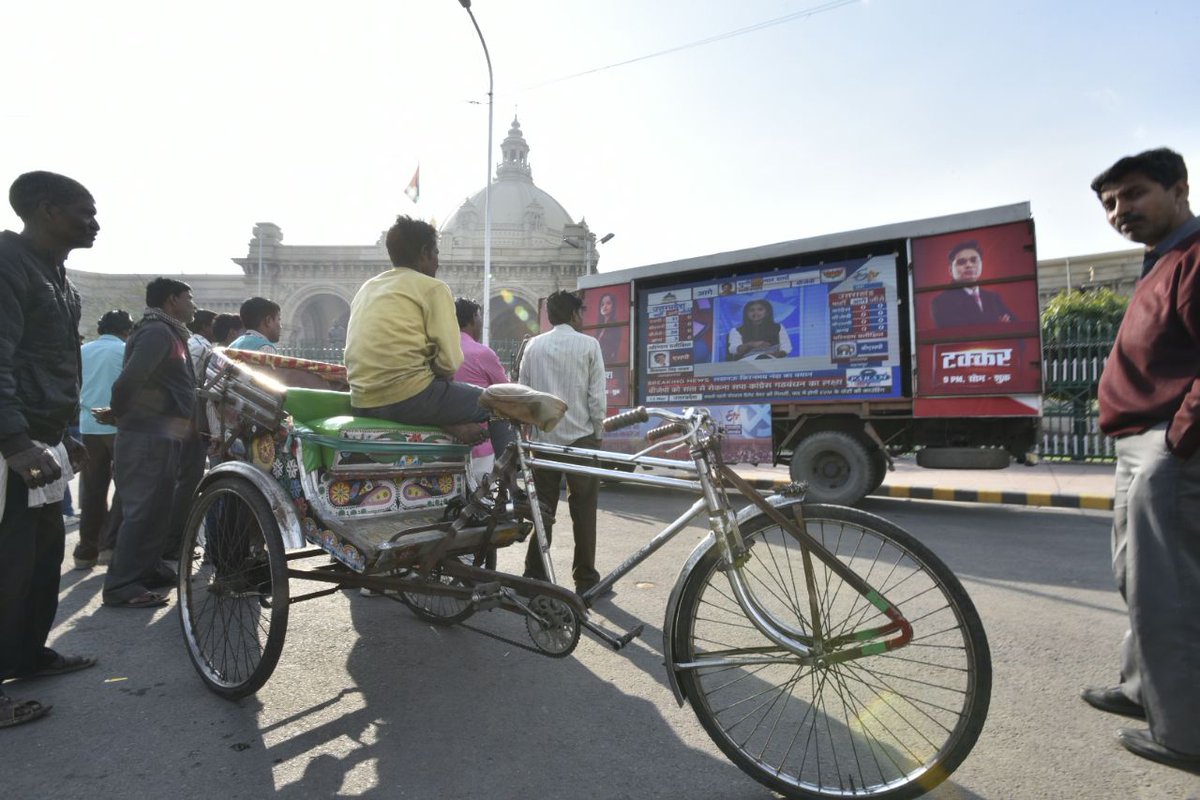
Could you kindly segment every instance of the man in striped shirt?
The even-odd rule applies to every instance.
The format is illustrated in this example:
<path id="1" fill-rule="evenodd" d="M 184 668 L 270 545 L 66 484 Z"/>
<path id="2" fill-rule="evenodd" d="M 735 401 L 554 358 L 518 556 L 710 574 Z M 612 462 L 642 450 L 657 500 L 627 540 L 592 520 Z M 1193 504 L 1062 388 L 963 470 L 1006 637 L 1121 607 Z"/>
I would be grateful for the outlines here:
<path id="1" fill-rule="evenodd" d="M 553 329 L 530 340 L 524 351 L 519 368 L 519 382 L 531 388 L 561 397 L 568 405 L 565 416 L 551 432 L 534 431 L 536 441 L 594 449 L 600 448 L 606 406 L 606 384 L 601 347 L 595 339 L 581 333 L 583 302 L 575 293 L 558 290 L 547 299 L 547 313 Z M 595 477 L 567 474 L 568 500 L 575 541 L 572 573 L 577 593 L 582 594 L 598 582 L 600 576 L 595 567 L 597 505 L 600 481 Z M 540 504 L 553 512 L 557 505 L 563 472 L 539 468 L 535 473 L 535 486 Z M 526 559 L 525 576 L 546 579 L 536 539 L 531 539 Z"/>

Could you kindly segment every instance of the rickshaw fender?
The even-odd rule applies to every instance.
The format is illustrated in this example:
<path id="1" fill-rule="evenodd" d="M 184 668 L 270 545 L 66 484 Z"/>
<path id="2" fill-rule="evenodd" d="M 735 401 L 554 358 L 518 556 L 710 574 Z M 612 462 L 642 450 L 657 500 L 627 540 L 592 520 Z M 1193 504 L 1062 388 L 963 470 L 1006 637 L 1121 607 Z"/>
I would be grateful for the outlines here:
<path id="1" fill-rule="evenodd" d="M 673 636 L 678 619 L 678 609 L 684 586 L 690 574 L 700 560 L 715 544 L 715 534 L 709 533 L 694 549 L 681 568 L 668 600 L 663 628 L 663 645 L 664 661 L 670 686 L 679 705 L 683 706 L 686 697 L 678 680 L 672 644 Z M 802 498 L 773 494 L 764 498 L 774 507 L 783 507 L 802 502 Z M 745 522 L 763 512 L 756 506 L 752 504 L 739 510 L 735 518 L 739 527 Z"/>
<path id="2" fill-rule="evenodd" d="M 293 502 L 281 486 L 270 476 L 251 464 L 239 461 L 228 461 L 215 466 L 206 473 L 199 486 L 197 492 L 201 491 L 220 477 L 234 475 L 246 479 L 259 491 L 266 500 L 278 525 L 285 550 L 303 548 L 306 544 Z"/>

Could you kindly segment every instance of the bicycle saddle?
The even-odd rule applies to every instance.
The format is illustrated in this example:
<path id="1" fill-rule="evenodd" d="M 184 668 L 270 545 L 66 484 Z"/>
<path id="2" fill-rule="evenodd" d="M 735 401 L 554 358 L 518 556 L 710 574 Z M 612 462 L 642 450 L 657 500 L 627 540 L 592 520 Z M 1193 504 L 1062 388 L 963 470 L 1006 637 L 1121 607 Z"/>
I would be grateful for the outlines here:
<path id="1" fill-rule="evenodd" d="M 551 394 L 538 391 L 519 384 L 505 383 L 491 385 L 485 389 L 479 401 L 480 406 L 493 412 L 499 416 L 507 418 L 522 424 L 530 424 L 545 432 L 553 430 L 566 412 L 567 404 L 561 399 Z"/>

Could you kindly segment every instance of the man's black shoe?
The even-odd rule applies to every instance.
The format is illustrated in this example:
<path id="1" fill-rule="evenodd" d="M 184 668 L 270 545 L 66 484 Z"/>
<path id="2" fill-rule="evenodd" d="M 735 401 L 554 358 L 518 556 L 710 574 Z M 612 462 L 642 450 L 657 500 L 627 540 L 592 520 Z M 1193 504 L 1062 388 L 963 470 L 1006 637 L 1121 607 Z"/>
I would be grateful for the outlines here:
<path id="1" fill-rule="evenodd" d="M 1192 755 L 1173 750 L 1155 741 L 1149 730 L 1135 729 L 1119 729 L 1118 734 L 1118 740 L 1128 750 L 1138 756 L 1179 769 L 1200 773 L 1200 754 Z"/>
<path id="2" fill-rule="evenodd" d="M 1087 703 L 1095 708 L 1106 712 L 1138 719 L 1145 719 L 1145 711 L 1143 707 L 1129 699 L 1119 687 L 1105 688 L 1098 688 L 1094 687 L 1081 691 L 1081 698 Z"/>
<path id="3" fill-rule="evenodd" d="M 528 495 L 523 492 L 518 494 L 514 493 L 512 496 L 513 514 L 520 519 L 526 519 L 532 521 L 532 508 L 529 502 Z M 545 525 L 549 526 L 555 524 L 555 518 L 552 512 L 543 502 L 539 501 L 539 505 L 541 512 L 542 520 Z"/>

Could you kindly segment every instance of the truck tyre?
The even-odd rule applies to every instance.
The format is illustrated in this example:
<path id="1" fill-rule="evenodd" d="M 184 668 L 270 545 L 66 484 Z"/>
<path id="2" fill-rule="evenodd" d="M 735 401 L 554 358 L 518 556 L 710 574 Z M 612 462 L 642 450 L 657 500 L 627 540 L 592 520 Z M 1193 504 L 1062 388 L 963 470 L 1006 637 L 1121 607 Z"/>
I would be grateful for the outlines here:
<path id="1" fill-rule="evenodd" d="M 807 501 L 837 505 L 854 505 L 868 494 L 875 476 L 875 470 L 865 446 L 853 435 L 839 431 L 820 431 L 804 438 L 794 448 L 790 463 L 790 474 L 793 481 L 803 481 L 808 483 Z"/>
<path id="2" fill-rule="evenodd" d="M 1007 450 L 999 448 L 957 447 L 926 447 L 917 452 L 917 466 L 935 469 L 1002 469 L 1009 466 L 1011 458 Z"/>
<path id="3" fill-rule="evenodd" d="M 872 470 L 872 475 L 869 485 L 868 494 L 875 492 L 883 483 L 886 478 L 888 465 L 887 459 L 883 451 L 877 449 L 869 452 L 869 456 Z"/>

